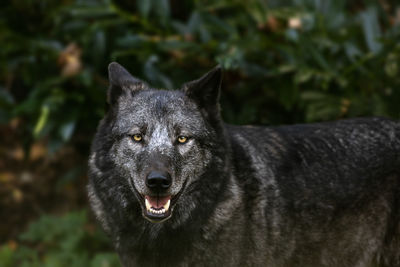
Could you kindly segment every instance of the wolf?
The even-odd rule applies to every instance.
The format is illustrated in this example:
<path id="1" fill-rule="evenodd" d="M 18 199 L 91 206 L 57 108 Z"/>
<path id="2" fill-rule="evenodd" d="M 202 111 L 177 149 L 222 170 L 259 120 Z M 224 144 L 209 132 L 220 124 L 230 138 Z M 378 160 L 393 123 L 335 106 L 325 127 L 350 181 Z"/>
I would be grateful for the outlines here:
<path id="1" fill-rule="evenodd" d="M 197 80 L 186 83 L 179 90 L 159 90 L 134 77 L 118 63 L 109 64 L 108 111 L 100 123 L 92 145 L 89 161 L 88 195 L 91 207 L 105 231 L 110 237 L 123 266 L 234 266 L 303 267 L 314 266 L 339 267 L 400 267 L 400 122 L 385 118 L 359 118 L 320 123 L 269 127 L 227 125 L 221 119 L 219 101 L 222 71 L 218 66 Z"/>

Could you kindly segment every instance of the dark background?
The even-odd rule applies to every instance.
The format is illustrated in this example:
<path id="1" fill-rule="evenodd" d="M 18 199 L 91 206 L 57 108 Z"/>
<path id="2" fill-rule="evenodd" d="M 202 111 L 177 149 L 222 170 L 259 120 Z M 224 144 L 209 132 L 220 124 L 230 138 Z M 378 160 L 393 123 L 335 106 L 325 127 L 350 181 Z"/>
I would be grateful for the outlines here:
<path id="1" fill-rule="evenodd" d="M 88 149 L 98 122 L 106 110 L 107 66 L 111 61 L 118 61 L 135 76 L 149 82 L 152 86 L 169 89 L 178 88 L 184 82 L 197 78 L 217 64 L 221 64 L 225 70 L 221 97 L 223 117 L 228 123 L 273 125 L 323 121 L 362 116 L 383 116 L 400 119 L 400 3 L 387 0 L 226 0 L 204 1 L 164 0 L 70 0 L 56 1 L 12 0 L 0 4 L 0 266 L 118 266 L 118 261 L 106 238 L 99 229 L 88 209 L 85 191 Z"/>

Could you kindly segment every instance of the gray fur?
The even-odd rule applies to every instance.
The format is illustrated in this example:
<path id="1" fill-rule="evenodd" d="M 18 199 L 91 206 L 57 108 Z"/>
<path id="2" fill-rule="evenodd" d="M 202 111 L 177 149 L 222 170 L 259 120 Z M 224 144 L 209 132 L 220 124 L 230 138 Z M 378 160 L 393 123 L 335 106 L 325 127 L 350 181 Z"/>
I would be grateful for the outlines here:
<path id="1" fill-rule="evenodd" d="M 232 126 L 224 124 L 220 117 L 218 104 L 221 70 L 217 67 L 198 80 L 185 84 L 182 90 L 168 91 L 151 89 L 116 63 L 111 63 L 109 68 L 111 84 L 108 95 L 110 109 L 100 124 L 93 142 L 89 165 L 89 199 L 93 210 L 104 229 L 111 238 L 124 266 L 267 266 L 271 267 L 320 266 L 336 266 L 389 267 L 400 266 L 400 122 L 382 118 L 362 118 L 323 123 L 274 127 Z M 164 170 L 172 176 L 172 186 L 157 194 L 173 197 L 172 213 L 158 221 L 145 216 L 144 196 L 156 194 L 146 184 L 146 175 L 153 170 Z M 185 144 L 176 143 L 179 136 L 189 136 Z M 131 138 L 135 134 L 141 134 L 143 140 L 138 143 Z"/>

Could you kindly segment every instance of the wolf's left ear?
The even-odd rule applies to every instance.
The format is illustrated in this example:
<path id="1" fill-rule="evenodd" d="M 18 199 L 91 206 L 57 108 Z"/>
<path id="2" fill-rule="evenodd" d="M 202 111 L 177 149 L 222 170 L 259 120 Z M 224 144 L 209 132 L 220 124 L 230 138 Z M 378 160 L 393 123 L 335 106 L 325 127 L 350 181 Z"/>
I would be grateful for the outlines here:
<path id="1" fill-rule="evenodd" d="M 132 76 L 126 69 L 116 62 L 111 62 L 108 67 L 109 80 L 110 84 L 107 95 L 107 100 L 110 105 L 114 105 L 118 100 L 121 96 L 126 95 L 132 94 L 137 91 L 147 88 L 146 83 Z"/>
<path id="2" fill-rule="evenodd" d="M 222 69 L 220 65 L 219 65 L 198 79 L 184 84 L 182 88 L 186 95 L 197 103 L 201 109 L 205 111 L 210 115 L 215 114 L 219 114 L 219 102 L 220 90 L 222 79 Z"/>

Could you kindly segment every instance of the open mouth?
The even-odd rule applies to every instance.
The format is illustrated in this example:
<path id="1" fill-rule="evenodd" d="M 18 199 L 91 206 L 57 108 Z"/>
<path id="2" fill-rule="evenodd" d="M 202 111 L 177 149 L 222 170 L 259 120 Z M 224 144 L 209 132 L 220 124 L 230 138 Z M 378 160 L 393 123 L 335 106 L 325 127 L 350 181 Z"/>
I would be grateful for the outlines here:
<path id="1" fill-rule="evenodd" d="M 187 179 L 184 183 L 181 189 L 177 194 L 173 195 L 162 196 L 158 194 L 148 195 L 140 194 L 134 185 L 133 181 L 129 180 L 134 192 L 141 203 L 142 208 L 143 216 L 144 217 L 151 222 L 158 223 L 162 222 L 170 218 L 172 214 L 174 207 L 177 201 L 180 197 L 186 187 Z"/>
<path id="2" fill-rule="evenodd" d="M 158 221 L 163 220 L 167 218 L 171 215 L 171 196 L 153 196 L 145 195 L 146 218 L 147 217 L 154 221 Z"/>

